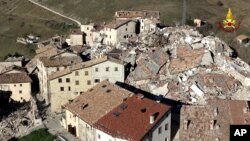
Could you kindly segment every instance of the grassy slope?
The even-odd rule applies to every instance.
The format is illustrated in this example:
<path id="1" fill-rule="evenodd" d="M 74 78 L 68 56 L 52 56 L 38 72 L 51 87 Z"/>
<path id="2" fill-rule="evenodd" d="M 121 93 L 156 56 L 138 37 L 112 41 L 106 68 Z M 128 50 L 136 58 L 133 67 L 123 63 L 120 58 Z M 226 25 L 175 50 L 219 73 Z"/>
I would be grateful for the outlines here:
<path id="1" fill-rule="evenodd" d="M 16 52 L 26 55 L 28 57 L 32 57 L 34 53 L 31 48 L 35 48 L 34 46 L 30 48 L 26 46 L 16 43 L 16 38 L 22 36 L 32 33 L 37 35 L 41 35 L 42 39 L 45 39 L 56 34 L 62 34 L 66 33 L 67 29 L 62 29 L 62 27 L 54 27 L 48 24 L 49 21 L 54 23 L 54 25 L 59 24 L 66 22 L 70 22 L 61 17 L 40 8 L 30 3 L 26 0 L 0 0 L 0 60 L 6 55 L 10 53 L 13 54 Z"/>
<path id="2" fill-rule="evenodd" d="M 169 24 L 173 24 L 181 21 L 182 9 L 182 4 L 183 0 L 73 0 L 37 0 L 55 10 L 66 14 L 67 15 L 78 19 L 83 22 L 91 20 L 97 22 L 109 20 L 113 17 L 115 11 L 123 9 L 128 10 L 139 10 L 143 9 L 148 10 L 159 10 L 161 13 L 161 18 L 162 22 Z M 220 37 L 224 40 L 230 44 L 233 40 L 236 35 L 243 33 L 250 35 L 250 15 L 249 17 L 250 9 L 250 5 L 249 0 L 220 0 L 224 5 L 221 7 L 217 5 L 218 0 L 187 0 L 187 17 L 192 18 L 199 18 L 204 19 L 213 24 L 216 35 Z M 235 33 L 228 33 L 220 32 L 217 28 L 217 22 L 223 20 L 226 14 L 229 7 L 231 7 L 235 16 L 242 21 L 240 30 Z M 238 52 L 240 57 L 247 62 L 250 62 L 250 57 L 247 55 L 250 53 L 250 49 L 248 48 L 233 46 Z"/>
<path id="3" fill-rule="evenodd" d="M 34 131 L 30 133 L 30 134 L 19 139 L 18 141 L 52 141 L 56 138 L 54 136 L 49 133 L 44 129 L 40 129 L 35 131 Z"/>

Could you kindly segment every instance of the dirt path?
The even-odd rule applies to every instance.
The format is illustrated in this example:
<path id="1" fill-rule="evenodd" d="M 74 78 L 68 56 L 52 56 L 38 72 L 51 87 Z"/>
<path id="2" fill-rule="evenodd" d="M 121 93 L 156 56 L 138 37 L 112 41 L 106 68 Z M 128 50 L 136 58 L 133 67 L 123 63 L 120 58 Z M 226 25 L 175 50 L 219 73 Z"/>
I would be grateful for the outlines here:
<path id="1" fill-rule="evenodd" d="M 51 12 L 58 15 L 68 19 L 74 22 L 80 27 L 81 26 L 81 22 L 77 20 L 62 14 L 51 9 L 43 5 L 39 4 L 39 3 L 32 0 L 27 0 L 30 2 L 38 6 Z"/>

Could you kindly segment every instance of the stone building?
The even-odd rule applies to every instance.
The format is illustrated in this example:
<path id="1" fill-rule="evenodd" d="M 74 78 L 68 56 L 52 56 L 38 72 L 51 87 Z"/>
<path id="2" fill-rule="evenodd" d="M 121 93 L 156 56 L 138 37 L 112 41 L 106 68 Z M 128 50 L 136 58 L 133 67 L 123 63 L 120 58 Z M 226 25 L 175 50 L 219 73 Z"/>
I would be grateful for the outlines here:
<path id="1" fill-rule="evenodd" d="M 10 98 L 14 100 L 15 101 L 23 102 L 24 101 L 29 101 L 31 98 L 31 85 L 32 81 L 26 72 L 25 69 L 17 66 L 12 66 L 7 68 L 1 73 L 0 74 L 0 90 L 3 91 L 12 93 Z"/>
<path id="2" fill-rule="evenodd" d="M 117 82 L 124 82 L 125 76 L 125 63 L 119 60 L 110 57 L 104 56 L 104 57 L 80 63 L 72 66 L 72 67 L 65 69 L 61 71 L 51 73 L 48 77 L 48 92 L 52 111 L 60 112 L 61 105 L 67 104 L 68 100 L 73 99 L 80 94 L 81 94 L 94 86 L 104 80 L 107 80 L 113 83 Z"/>

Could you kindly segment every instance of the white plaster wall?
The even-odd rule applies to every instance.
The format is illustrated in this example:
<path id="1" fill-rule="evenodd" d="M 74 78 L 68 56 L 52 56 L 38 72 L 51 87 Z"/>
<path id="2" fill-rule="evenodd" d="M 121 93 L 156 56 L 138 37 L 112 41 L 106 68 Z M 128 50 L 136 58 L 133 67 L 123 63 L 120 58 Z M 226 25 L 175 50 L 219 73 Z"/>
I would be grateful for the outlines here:
<path id="1" fill-rule="evenodd" d="M 171 112 L 169 112 L 168 116 L 167 116 L 160 121 L 159 124 L 154 127 L 150 134 L 152 138 L 152 140 L 150 140 L 150 136 L 149 138 L 145 138 L 143 141 L 165 141 L 165 138 L 169 138 L 168 139 L 167 141 L 170 141 L 171 137 L 170 139 L 171 133 Z M 162 130 L 162 131 L 160 135 L 158 131 L 161 126 Z M 165 125 L 168 124 L 168 130 L 165 130 Z"/>
<path id="2" fill-rule="evenodd" d="M 93 28 L 93 24 L 89 24 L 91 25 L 82 25 L 81 27 L 81 31 L 85 33 L 86 35 L 86 39 L 85 37 L 86 44 L 91 45 L 93 45 L 93 41 L 94 37 L 93 39 L 93 33 L 91 31 L 94 27 Z"/>
<path id="3" fill-rule="evenodd" d="M 12 93 L 11 97 L 13 100 L 22 102 L 23 100 L 28 101 L 30 101 L 31 97 L 31 83 L 17 83 L 13 84 L 0 84 L 0 90 L 7 91 L 11 91 Z M 18 92 L 21 91 L 21 93 Z"/>
<path id="4" fill-rule="evenodd" d="M 71 42 L 70 40 L 70 42 L 71 46 L 82 45 L 83 45 L 83 35 L 77 34 L 71 34 L 70 37 Z"/>
<path id="5" fill-rule="evenodd" d="M 106 62 L 99 64 L 96 65 L 92 67 L 92 81 L 94 84 L 95 79 L 100 79 L 100 82 L 104 80 L 108 80 L 107 79 L 111 82 L 113 83 L 117 82 L 115 81 L 124 82 L 125 73 L 124 70 L 124 65 L 116 63 L 110 61 L 106 61 Z M 118 69 L 118 71 L 115 71 L 115 67 L 119 68 Z M 106 68 L 109 67 L 109 71 L 106 71 Z M 96 72 L 95 68 L 98 68 L 98 72 Z"/>

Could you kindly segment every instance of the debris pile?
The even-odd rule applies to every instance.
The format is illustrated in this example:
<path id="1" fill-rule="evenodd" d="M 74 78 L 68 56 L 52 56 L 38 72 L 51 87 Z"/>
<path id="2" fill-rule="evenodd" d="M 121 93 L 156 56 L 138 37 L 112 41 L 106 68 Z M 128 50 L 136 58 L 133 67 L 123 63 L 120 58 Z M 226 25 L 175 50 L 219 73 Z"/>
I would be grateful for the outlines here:
<path id="1" fill-rule="evenodd" d="M 136 55 L 136 66 L 128 76 L 126 82 L 129 84 L 150 92 L 156 95 L 160 95 L 186 103 L 193 104 L 206 104 L 206 99 L 213 97 L 218 97 L 224 99 L 231 99 L 237 91 L 241 91 L 249 86 L 250 86 L 250 72 L 246 69 L 250 67 L 239 58 L 235 58 L 234 52 L 227 44 L 216 37 L 210 36 L 204 37 L 198 32 L 192 28 L 187 26 L 181 27 L 167 27 L 145 35 L 139 35 L 138 39 L 135 45 L 131 46 L 129 43 L 123 46 L 128 53 L 126 57 L 122 58 L 126 62 L 131 63 L 131 59 L 127 61 L 134 56 L 129 53 L 129 51 L 135 51 Z M 241 97 L 242 100 L 247 100 L 249 97 Z"/>
<path id="2" fill-rule="evenodd" d="M 16 111 L 11 113 L 6 117 L 2 118 L 1 122 L 0 123 L 0 133 L 1 131 L 0 138 L 2 140 L 7 140 L 14 137 L 18 137 L 26 135 L 30 128 L 32 128 L 34 125 L 34 114 L 30 103 L 27 103 L 24 105 Z"/>

